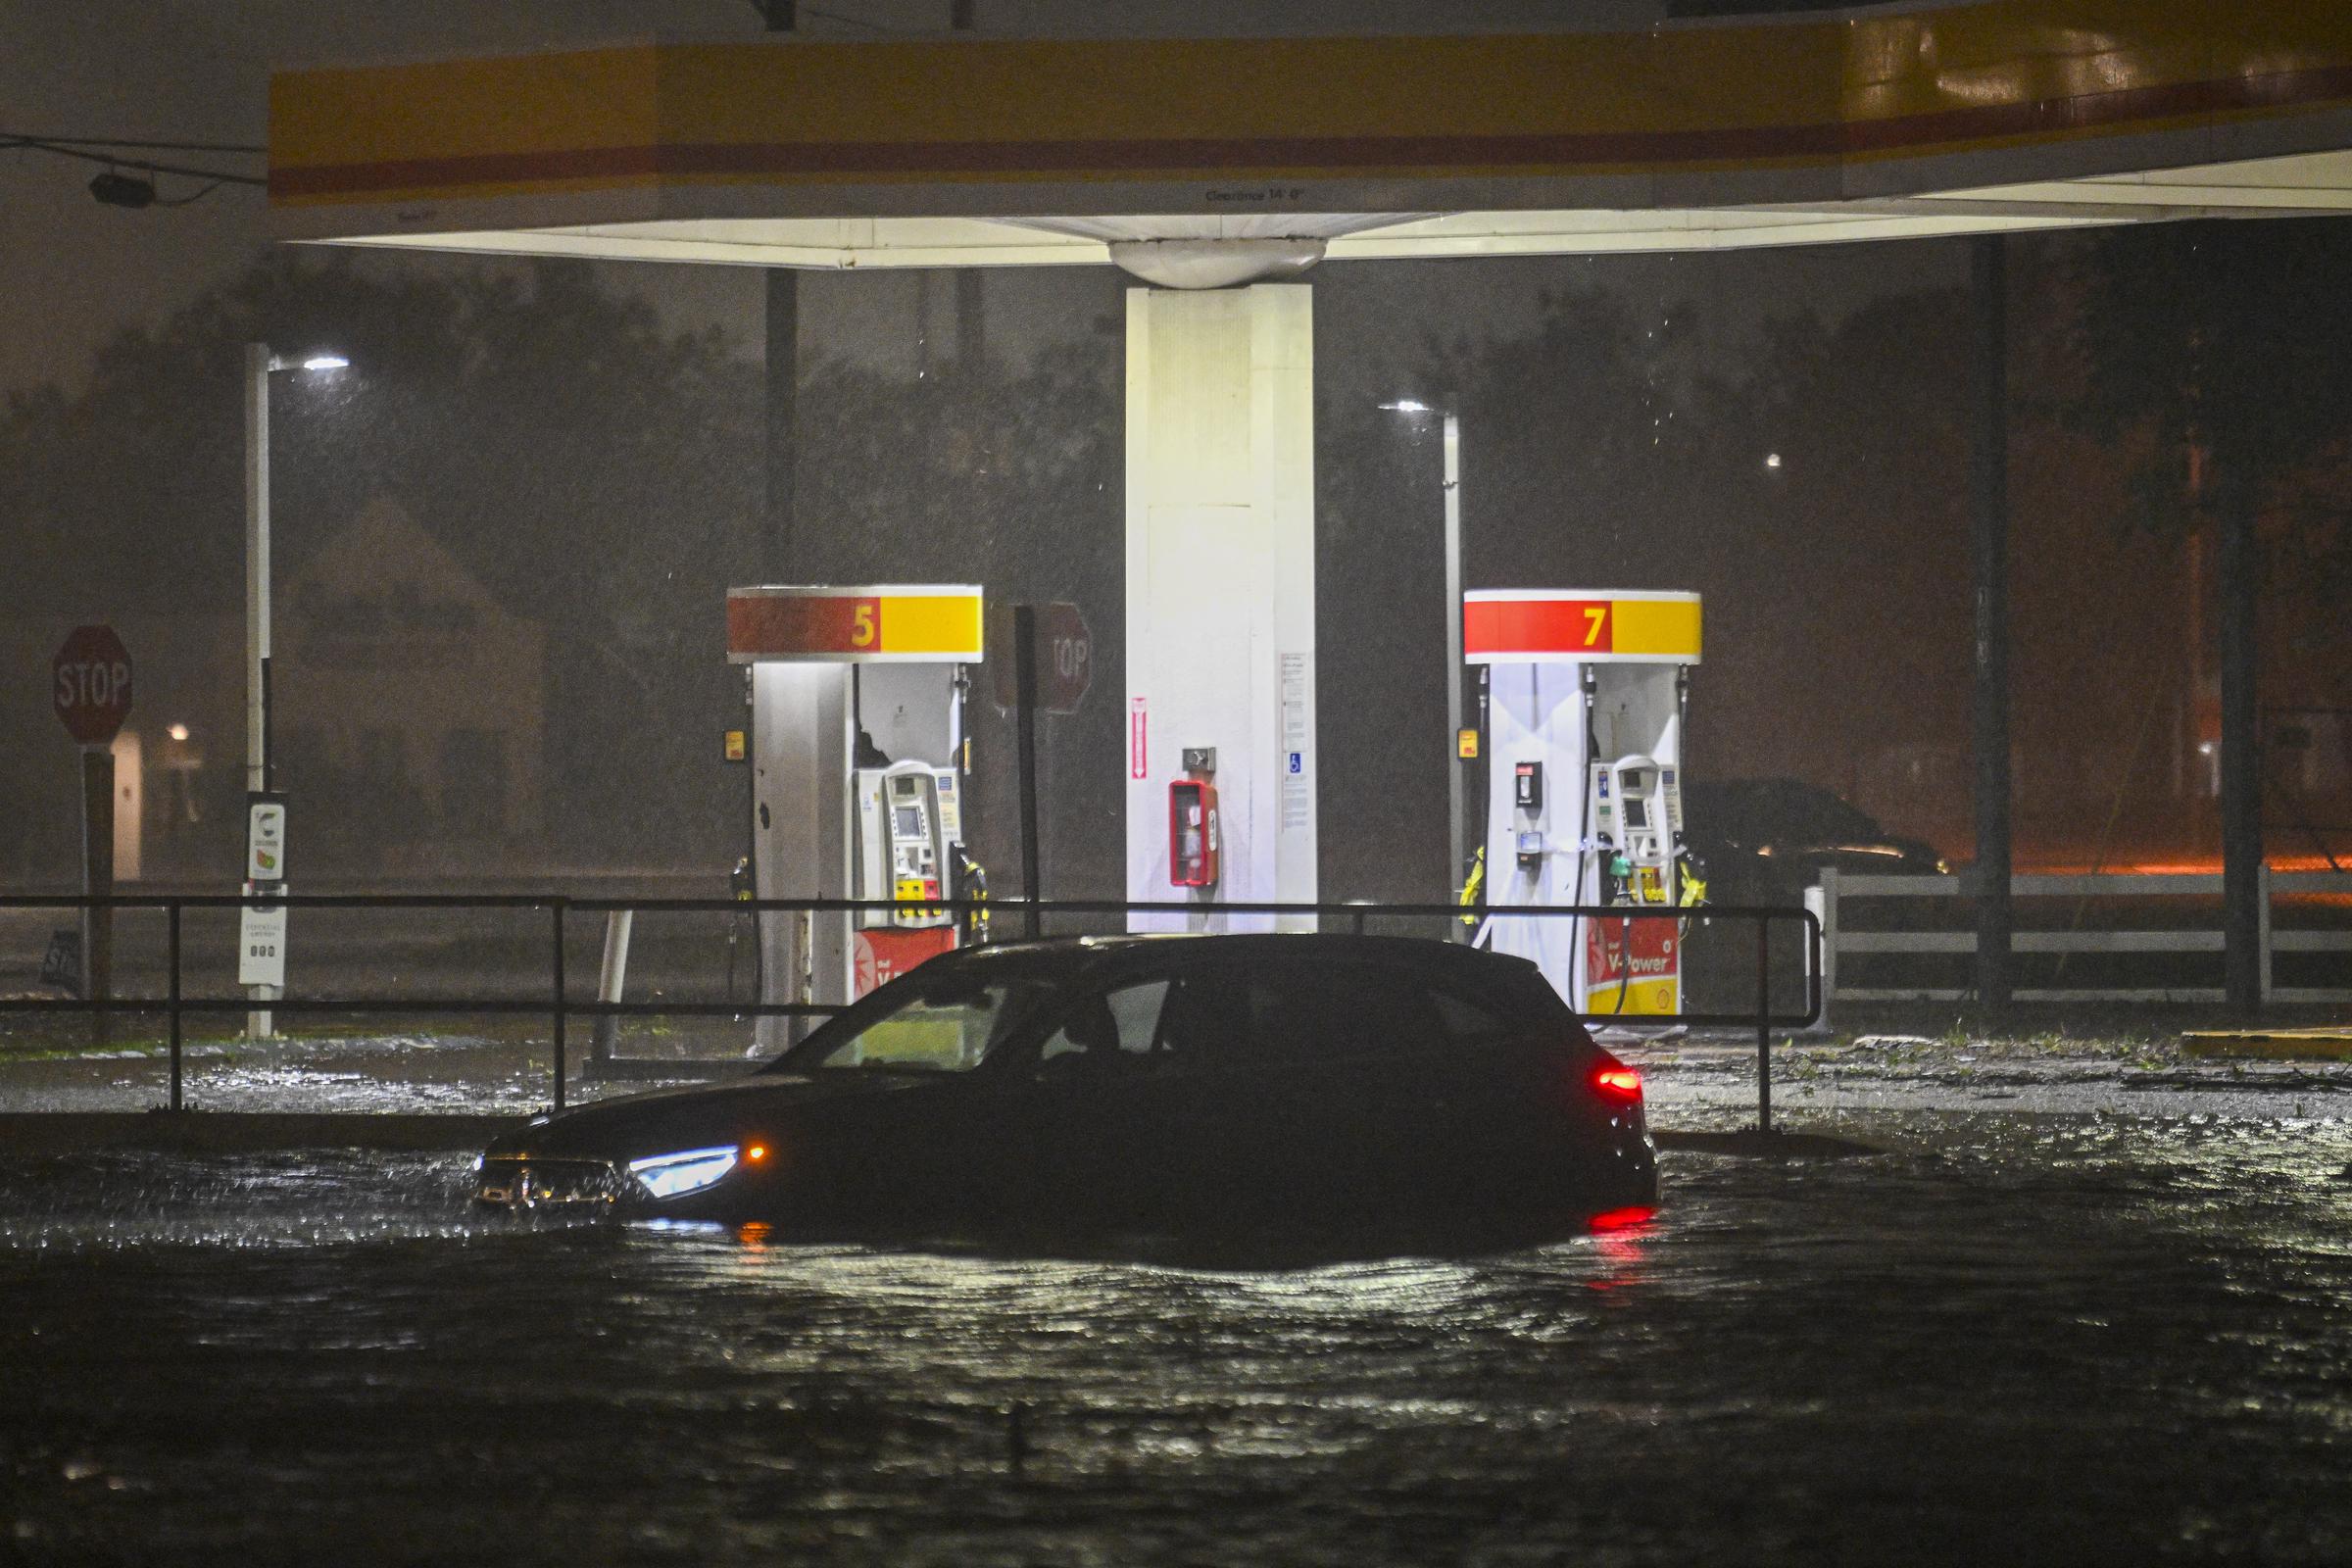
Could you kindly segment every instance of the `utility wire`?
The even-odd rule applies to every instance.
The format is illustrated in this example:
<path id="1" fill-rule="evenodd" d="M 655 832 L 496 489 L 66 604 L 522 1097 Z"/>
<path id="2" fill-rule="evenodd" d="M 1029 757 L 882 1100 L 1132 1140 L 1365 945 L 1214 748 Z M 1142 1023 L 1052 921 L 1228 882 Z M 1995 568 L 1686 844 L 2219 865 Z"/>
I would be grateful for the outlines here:
<path id="1" fill-rule="evenodd" d="M 0 141 L 9 142 L 23 141 L 63 146 L 122 148 L 189 152 L 212 152 L 262 155 L 267 154 L 267 147 L 258 145 L 216 142 L 89 137 L 0 130 Z"/>
<path id="2" fill-rule="evenodd" d="M 216 179 L 189 195 L 167 200 L 160 197 L 150 205 L 163 208 L 175 208 L 188 206 L 219 189 L 223 181 Z"/>
<path id="3" fill-rule="evenodd" d="M 84 147 L 52 141 L 37 137 L 0 134 L 0 150 L 16 149 L 41 152 L 114 168 L 179 175 L 212 181 L 214 189 L 222 184 L 238 184 L 257 187 L 267 186 L 268 180 L 263 177 L 223 171 L 117 156 L 88 150 Z"/>

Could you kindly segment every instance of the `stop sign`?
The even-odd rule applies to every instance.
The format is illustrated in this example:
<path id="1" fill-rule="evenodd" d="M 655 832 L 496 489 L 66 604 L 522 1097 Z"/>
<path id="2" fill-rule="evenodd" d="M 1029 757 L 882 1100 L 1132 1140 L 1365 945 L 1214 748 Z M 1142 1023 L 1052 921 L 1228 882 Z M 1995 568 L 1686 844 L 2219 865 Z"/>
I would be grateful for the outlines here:
<path id="1" fill-rule="evenodd" d="M 88 624 L 71 632 L 53 659 L 53 704 L 60 718 L 74 740 L 85 746 L 105 746 L 112 742 L 131 708 L 133 691 L 132 666 L 129 655 L 112 627 Z"/>
<path id="2" fill-rule="evenodd" d="M 1077 605 L 1069 602 L 1053 602 L 1035 607 L 1036 669 L 1039 708 L 1047 712 L 1074 713 L 1092 682 L 1092 634 Z M 1000 635 L 988 654 L 997 705 L 1008 710 L 1016 701 L 1015 650 L 1012 645 L 1012 616 L 1008 607 L 999 621 Z"/>

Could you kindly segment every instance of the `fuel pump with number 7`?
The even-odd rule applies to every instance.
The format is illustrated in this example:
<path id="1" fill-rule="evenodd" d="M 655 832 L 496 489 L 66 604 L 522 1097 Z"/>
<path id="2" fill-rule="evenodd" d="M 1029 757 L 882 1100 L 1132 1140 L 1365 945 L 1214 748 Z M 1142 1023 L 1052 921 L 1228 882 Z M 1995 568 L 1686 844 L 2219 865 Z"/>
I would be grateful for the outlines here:
<path id="1" fill-rule="evenodd" d="M 1534 959 L 1566 1001 L 1588 1015 L 1660 1018 L 1683 1010 L 1680 919 L 1510 916 L 1511 906 L 1677 907 L 1693 885 L 1683 851 L 1682 750 L 1688 668 L 1699 662 L 1700 606 L 1695 594 L 1605 590 L 1480 590 L 1464 595 L 1464 645 L 1470 662 L 1487 665 L 1490 798 L 1485 860 L 1488 944 Z"/>

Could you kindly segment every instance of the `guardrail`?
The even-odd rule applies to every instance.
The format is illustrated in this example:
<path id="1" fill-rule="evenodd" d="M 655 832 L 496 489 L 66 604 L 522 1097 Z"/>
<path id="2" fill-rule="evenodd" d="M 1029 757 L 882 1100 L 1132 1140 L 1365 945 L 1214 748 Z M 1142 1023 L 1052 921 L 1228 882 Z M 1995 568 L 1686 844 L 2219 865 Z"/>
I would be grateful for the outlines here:
<path id="1" fill-rule="evenodd" d="M 1838 980 L 1839 958 L 1862 955 L 1975 955 L 1974 930 L 1857 930 L 1844 908 L 1851 900 L 1960 899 L 1970 897 L 1972 879 L 1963 875 L 1843 875 L 1829 867 L 1806 897 L 1824 930 L 1822 989 L 1827 1002 L 1963 1002 L 1974 994 L 1963 987 L 1849 987 Z M 2265 1004 L 2336 1004 L 2352 1002 L 2352 987 L 2279 986 L 2275 979 L 2276 954 L 2352 953 L 2352 929 L 2280 928 L 2276 919 L 2275 900 L 2283 895 L 2330 895 L 2352 899 L 2352 871 L 2274 871 L 2266 865 L 2260 873 L 2260 1000 Z M 2227 944 L 2216 913 L 2212 923 L 2158 929 L 2022 929 L 2012 931 L 2011 952 L 2019 955 L 2223 954 Z M 2219 899 L 2224 881 L 2220 873 L 2027 874 L 2012 876 L 2012 898 L 2096 900 L 2186 897 Z M 2017 1002 L 2218 1003 L 2227 999 L 2219 986 L 2018 987 L 2011 994 Z"/>
<path id="2" fill-rule="evenodd" d="M 566 956 L 571 916 L 594 913 L 858 914 L 914 907 L 1041 931 L 1045 922 L 1111 916 L 1239 916 L 1312 919 L 1325 931 L 1336 921 L 1361 936 L 1372 921 L 1419 920 L 1458 937 L 1463 909 L 1448 904 L 1347 903 L 1325 904 L 993 899 L 982 901 L 789 900 L 577 898 L 565 895 L 283 895 L 54 896 L 0 897 L 0 910 L 161 910 L 166 920 L 165 995 L 0 999 L 0 1014 L 156 1012 L 167 1016 L 170 1111 L 184 1110 L 184 1028 L 188 1016 L 263 1011 L 300 1015 L 546 1015 L 551 1024 L 550 1108 L 564 1109 L 569 1073 L 567 1024 L 571 1017 L 825 1017 L 842 1009 L 836 1004 L 665 999 L 638 1002 L 572 997 Z M 190 996 L 183 990 L 185 911 L 249 906 L 300 909 L 417 909 L 539 911 L 548 921 L 546 987 L 539 997 L 454 997 L 277 996 L 262 1003 L 242 994 Z M 1757 1041 L 1759 1128 L 1770 1131 L 1770 1031 L 1810 1026 L 1824 1013 L 1824 927 L 1813 911 L 1798 906 L 1703 906 L 1704 920 L 1746 920 L 1756 927 L 1756 1006 L 1751 1010 L 1688 1012 L 1656 1022 L 1755 1028 Z M 1795 923 L 1802 933 L 1804 1008 L 1782 1012 L 1772 1010 L 1772 926 Z M 1693 919 L 1696 910 L 1670 906 L 1530 906 L 1486 910 L 1496 917 L 1581 920 Z M 1618 1013 L 1580 1014 L 1592 1022 L 1627 1022 Z"/>

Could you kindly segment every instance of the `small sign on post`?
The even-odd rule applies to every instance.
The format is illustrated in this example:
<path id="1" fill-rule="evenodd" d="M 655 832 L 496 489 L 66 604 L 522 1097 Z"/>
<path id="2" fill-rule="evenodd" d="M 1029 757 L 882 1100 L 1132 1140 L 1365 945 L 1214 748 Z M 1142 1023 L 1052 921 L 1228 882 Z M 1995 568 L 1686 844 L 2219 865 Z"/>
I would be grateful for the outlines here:
<path id="1" fill-rule="evenodd" d="M 248 830 L 245 891 L 248 896 L 284 893 L 286 803 L 282 793 L 257 792 L 248 795 Z M 238 982 L 241 986 L 284 987 L 288 907 L 282 903 L 244 906 L 240 912 Z"/>
<path id="2" fill-rule="evenodd" d="M 285 971 L 286 906 L 280 903 L 264 906 L 245 906 L 241 912 L 238 985 L 283 988 Z"/>
<path id="3" fill-rule="evenodd" d="M 247 881 L 253 883 L 277 883 L 284 881 L 284 862 L 286 812 L 285 796 L 275 792 L 256 792 L 248 796 L 249 818 Z"/>
<path id="4" fill-rule="evenodd" d="M 81 752 L 83 894 L 93 900 L 113 895 L 115 764 L 111 747 L 130 709 L 134 690 L 131 658 L 112 627 L 86 624 L 70 632 L 52 661 L 53 708 Z M 109 1037 L 109 1021 L 103 1005 L 111 991 L 112 910 L 91 905 L 83 909 L 81 930 L 82 997 L 101 1005 L 91 1013 L 91 1040 L 102 1045 Z"/>

